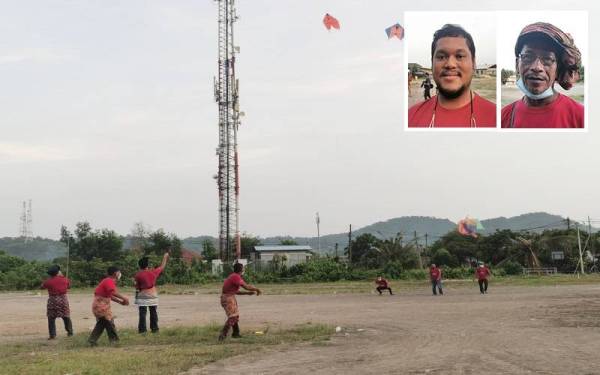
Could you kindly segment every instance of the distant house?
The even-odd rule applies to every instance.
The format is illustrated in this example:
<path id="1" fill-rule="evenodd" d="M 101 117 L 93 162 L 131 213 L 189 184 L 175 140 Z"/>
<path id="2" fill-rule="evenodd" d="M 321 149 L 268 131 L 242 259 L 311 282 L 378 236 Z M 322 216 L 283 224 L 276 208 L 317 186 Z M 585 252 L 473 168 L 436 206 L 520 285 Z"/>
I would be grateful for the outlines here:
<path id="1" fill-rule="evenodd" d="M 288 266 L 306 262 L 312 258 L 314 254 L 310 246 L 300 245 L 263 245 L 261 246 L 255 246 L 254 250 L 251 254 L 251 262 L 257 262 L 264 263 L 272 261 L 274 257 L 278 257 L 282 262 Z"/>
<path id="2" fill-rule="evenodd" d="M 494 65 L 484 65 L 477 67 L 476 68 L 476 75 L 480 76 L 483 75 L 492 76 L 496 76 L 496 70 L 497 64 L 492 64 Z"/>
<path id="3" fill-rule="evenodd" d="M 182 248 L 181 251 L 182 254 L 181 257 L 186 264 L 191 264 L 195 260 L 199 261 L 203 260 L 203 257 L 199 254 L 193 251 L 188 249 Z"/>

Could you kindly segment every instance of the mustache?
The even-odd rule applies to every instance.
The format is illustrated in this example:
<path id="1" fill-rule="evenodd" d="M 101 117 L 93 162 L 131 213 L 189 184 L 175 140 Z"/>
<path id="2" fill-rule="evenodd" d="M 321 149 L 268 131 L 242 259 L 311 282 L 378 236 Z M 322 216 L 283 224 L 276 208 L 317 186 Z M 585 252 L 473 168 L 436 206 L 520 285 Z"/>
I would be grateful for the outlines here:
<path id="1" fill-rule="evenodd" d="M 529 74 L 524 76 L 525 79 L 544 80 L 546 80 L 546 77 L 544 76 L 532 74 Z"/>
<path id="2" fill-rule="evenodd" d="M 442 77 L 449 76 L 455 76 L 462 77 L 462 73 L 458 71 L 448 70 L 444 71 L 442 71 L 441 75 Z"/>

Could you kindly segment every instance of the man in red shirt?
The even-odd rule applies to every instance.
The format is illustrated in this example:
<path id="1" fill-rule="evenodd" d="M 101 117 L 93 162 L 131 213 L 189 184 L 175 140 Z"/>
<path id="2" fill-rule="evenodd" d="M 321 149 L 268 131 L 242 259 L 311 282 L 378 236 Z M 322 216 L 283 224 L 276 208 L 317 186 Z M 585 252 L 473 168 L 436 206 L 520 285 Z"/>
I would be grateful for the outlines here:
<path id="1" fill-rule="evenodd" d="M 475 277 L 477 278 L 481 294 L 485 294 L 487 293 L 488 285 L 488 278 L 491 277 L 491 273 L 488 267 L 487 268 L 483 262 L 479 262 L 478 266 L 475 270 Z"/>
<path id="2" fill-rule="evenodd" d="M 381 276 L 378 276 L 375 282 L 377 286 L 376 289 L 379 293 L 379 295 L 382 295 L 382 291 L 384 290 L 388 290 L 390 295 L 393 295 L 392 290 L 387 280 Z"/>
<path id="3" fill-rule="evenodd" d="M 439 294 L 443 296 L 442 281 L 442 270 L 435 265 L 436 264 L 431 264 L 430 271 L 430 280 L 432 285 L 432 289 L 433 295 L 437 295 L 437 289 L 439 290 Z"/>
<path id="4" fill-rule="evenodd" d="M 434 33 L 434 37 L 431 47 L 432 69 L 433 77 L 438 89 L 438 95 L 412 106 L 408 112 L 408 127 L 496 127 L 496 104 L 483 98 L 471 90 L 471 82 L 476 68 L 475 46 L 471 35 L 461 27 L 457 25 L 446 24 Z"/>
<path id="5" fill-rule="evenodd" d="M 221 301 L 221 305 L 225 311 L 227 318 L 221 333 L 219 337 L 219 341 L 223 341 L 227 336 L 230 328 L 233 328 L 232 338 L 240 338 L 239 320 L 239 310 L 235 295 L 253 295 L 255 292 L 258 297 L 262 293 L 259 289 L 251 285 L 245 283 L 242 277 L 243 271 L 243 265 L 240 263 L 235 263 L 233 269 L 234 272 L 230 274 L 228 278 L 224 282 L 222 289 Z M 248 291 L 246 292 L 240 291 L 240 287 Z"/>
<path id="6" fill-rule="evenodd" d="M 521 31 L 515 46 L 516 68 L 520 77 L 516 84 L 524 94 L 522 98 L 502 108 L 501 122 L 502 128 L 584 128 L 584 109 L 583 105 L 572 99 L 555 91 L 554 87 L 555 81 L 566 90 L 570 89 L 579 78 L 579 70 L 581 66 L 581 55 L 571 36 L 551 24 L 539 22 L 527 26 Z"/>
<path id="7" fill-rule="evenodd" d="M 92 311 L 97 320 L 96 324 L 88 339 L 90 346 L 97 346 L 97 341 L 105 329 L 106 329 L 109 340 L 112 344 L 119 340 L 113 318 L 110 302 L 113 301 L 123 305 L 129 305 L 129 299 L 117 292 L 116 283 L 121 277 L 121 273 L 118 267 L 112 266 L 107 269 L 107 277 L 102 280 L 96 288 L 94 292 L 94 301 L 92 305 Z"/>
<path id="8" fill-rule="evenodd" d="M 153 334 L 159 332 L 157 306 L 158 308 L 158 293 L 156 287 L 156 280 L 164 269 L 170 254 L 166 252 L 159 267 L 153 269 L 149 269 L 149 257 L 142 257 L 138 262 L 140 270 L 134 277 L 136 290 L 135 303 L 139 308 L 139 315 L 138 332 L 142 334 L 146 332 L 146 315 L 148 308 L 150 311 L 150 327 Z"/>
<path id="9" fill-rule="evenodd" d="M 47 289 L 49 297 L 47 303 L 47 312 L 49 335 L 49 340 L 55 339 L 56 335 L 56 318 L 62 318 L 68 336 L 73 336 L 72 322 L 70 318 L 70 309 L 67 296 L 67 292 L 70 287 L 70 280 L 61 274 L 60 265 L 54 265 L 49 268 L 47 272 L 50 278 L 46 279 L 41 286 L 42 289 Z"/>

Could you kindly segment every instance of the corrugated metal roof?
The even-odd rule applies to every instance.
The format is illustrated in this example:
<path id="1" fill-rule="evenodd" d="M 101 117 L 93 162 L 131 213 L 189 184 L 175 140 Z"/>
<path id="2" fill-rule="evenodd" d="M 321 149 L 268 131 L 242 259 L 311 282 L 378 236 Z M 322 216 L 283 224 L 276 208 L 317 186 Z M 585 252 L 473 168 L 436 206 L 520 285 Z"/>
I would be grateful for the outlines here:
<path id="1" fill-rule="evenodd" d="M 312 251 L 312 247 L 304 245 L 262 245 L 260 246 L 256 246 L 254 247 L 255 251 L 259 252 L 276 251 Z"/>

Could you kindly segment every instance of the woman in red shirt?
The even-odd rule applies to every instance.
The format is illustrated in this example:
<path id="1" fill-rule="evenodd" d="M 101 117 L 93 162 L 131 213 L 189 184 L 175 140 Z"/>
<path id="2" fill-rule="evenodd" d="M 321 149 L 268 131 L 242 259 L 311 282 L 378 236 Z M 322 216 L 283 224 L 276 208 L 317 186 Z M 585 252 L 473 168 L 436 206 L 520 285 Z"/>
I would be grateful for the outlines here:
<path id="1" fill-rule="evenodd" d="M 136 290 L 135 303 L 139 309 L 139 315 L 138 332 L 142 334 L 146 332 L 146 315 L 148 308 L 150 311 L 150 327 L 153 334 L 159 332 L 157 306 L 158 308 L 158 293 L 156 287 L 156 281 L 164 269 L 170 254 L 168 252 L 164 254 L 160 267 L 149 269 L 149 257 L 142 257 L 138 262 L 140 270 L 135 274 L 135 282 Z"/>
<path id="2" fill-rule="evenodd" d="M 251 285 L 245 283 L 241 276 L 243 273 L 243 266 L 240 262 L 239 263 L 234 264 L 234 272 L 224 281 L 221 298 L 221 305 L 225 311 L 227 319 L 218 340 L 223 341 L 227 336 L 230 328 L 233 328 L 232 338 L 240 338 L 239 320 L 239 310 L 235 295 L 253 295 L 255 292 L 257 296 L 262 293 L 259 289 Z M 245 289 L 249 292 L 244 292 L 240 291 L 240 287 Z"/>
<path id="3" fill-rule="evenodd" d="M 70 283 L 69 279 L 63 276 L 58 265 L 54 265 L 49 268 L 47 272 L 50 278 L 46 279 L 41 286 L 42 289 L 47 289 L 49 297 L 47 303 L 47 312 L 49 335 L 49 340 L 55 339 L 56 335 L 56 318 L 62 318 L 68 336 L 73 336 L 72 322 L 70 318 L 70 311 L 69 302 L 67 296 L 67 291 L 70 287 Z"/>
<path id="4" fill-rule="evenodd" d="M 97 320 L 97 322 L 88 340 L 91 346 L 96 346 L 99 338 L 106 329 L 109 340 L 112 343 L 119 341 L 114 322 L 110 304 L 111 300 L 123 305 L 129 305 L 129 300 L 124 296 L 117 292 L 116 283 L 121 277 L 121 273 L 118 267 L 112 266 L 107 269 L 107 277 L 102 280 L 96 288 L 94 294 L 94 301 L 92 305 L 92 311 Z"/>

